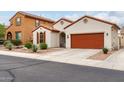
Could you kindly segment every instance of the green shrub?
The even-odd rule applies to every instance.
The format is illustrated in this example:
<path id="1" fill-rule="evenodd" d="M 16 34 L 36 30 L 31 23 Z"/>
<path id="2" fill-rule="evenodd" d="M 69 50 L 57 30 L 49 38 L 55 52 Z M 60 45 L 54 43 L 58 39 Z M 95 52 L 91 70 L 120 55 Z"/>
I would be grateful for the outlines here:
<path id="1" fill-rule="evenodd" d="M 32 43 L 31 42 L 27 42 L 24 46 L 25 47 L 28 49 L 31 49 L 32 47 Z"/>
<path id="2" fill-rule="evenodd" d="M 40 43 L 40 49 L 47 49 L 48 47 L 46 43 Z"/>
<path id="3" fill-rule="evenodd" d="M 36 45 L 33 44 L 32 46 L 32 50 L 33 52 L 37 52 L 38 49 Z"/>
<path id="4" fill-rule="evenodd" d="M 3 45 L 5 40 L 0 38 L 0 45 Z"/>
<path id="5" fill-rule="evenodd" d="M 10 50 L 12 50 L 13 44 L 10 42 L 6 44 L 6 48 Z"/>
<path id="6" fill-rule="evenodd" d="M 102 50 L 104 54 L 107 54 L 109 50 L 107 48 L 103 48 Z"/>
<path id="7" fill-rule="evenodd" d="M 12 42 L 9 40 L 5 40 L 7 41 L 4 41 L 3 45 L 6 47 L 7 44 Z"/>
<path id="8" fill-rule="evenodd" d="M 17 46 L 21 45 L 21 40 L 12 40 L 10 41 L 14 44 L 13 45 Z"/>

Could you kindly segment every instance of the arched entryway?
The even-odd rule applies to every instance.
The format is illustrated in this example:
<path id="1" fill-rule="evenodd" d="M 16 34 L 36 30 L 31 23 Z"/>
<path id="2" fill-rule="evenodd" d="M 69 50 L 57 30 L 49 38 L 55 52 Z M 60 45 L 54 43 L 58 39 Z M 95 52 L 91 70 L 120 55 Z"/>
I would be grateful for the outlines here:
<path id="1" fill-rule="evenodd" d="M 7 40 L 12 40 L 12 34 L 13 33 L 9 32 L 7 34 Z"/>
<path id="2" fill-rule="evenodd" d="M 60 32 L 60 47 L 65 48 L 66 44 L 66 35 L 63 31 L 61 34 Z"/>

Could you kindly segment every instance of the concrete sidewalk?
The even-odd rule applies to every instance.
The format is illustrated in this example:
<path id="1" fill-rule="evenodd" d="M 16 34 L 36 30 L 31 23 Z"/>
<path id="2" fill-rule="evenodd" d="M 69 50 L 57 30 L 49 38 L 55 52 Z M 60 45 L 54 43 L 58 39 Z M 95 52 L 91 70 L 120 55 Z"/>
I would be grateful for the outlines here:
<path id="1" fill-rule="evenodd" d="M 80 65 L 89 66 L 96 67 L 105 68 L 117 70 L 121 70 L 124 71 L 124 49 L 119 50 L 118 52 L 116 52 L 107 59 L 105 61 L 91 60 L 85 58 L 89 56 L 90 55 L 85 55 L 83 59 L 83 55 L 80 55 L 80 53 L 78 50 L 77 53 L 79 55 L 71 55 L 69 59 L 68 56 L 69 54 L 68 53 L 66 54 L 66 51 L 63 51 L 64 54 L 65 52 L 65 55 L 62 55 L 61 59 L 60 57 L 57 57 L 57 55 L 61 55 L 61 53 L 60 52 L 52 53 L 48 55 L 44 55 L 32 53 L 33 54 L 29 53 L 24 53 L 9 51 L 1 51 L 0 49 L 0 54 L 3 55 L 15 56 L 20 57 L 35 59 L 43 60 L 54 61 L 62 63 L 66 63 Z M 96 52 L 88 51 L 90 52 L 86 54 L 92 54 L 100 51 L 96 50 L 93 50 Z M 70 54 L 72 54 L 71 51 L 72 50 L 67 51 L 71 53 Z M 80 57 L 78 58 L 75 57 Z"/>

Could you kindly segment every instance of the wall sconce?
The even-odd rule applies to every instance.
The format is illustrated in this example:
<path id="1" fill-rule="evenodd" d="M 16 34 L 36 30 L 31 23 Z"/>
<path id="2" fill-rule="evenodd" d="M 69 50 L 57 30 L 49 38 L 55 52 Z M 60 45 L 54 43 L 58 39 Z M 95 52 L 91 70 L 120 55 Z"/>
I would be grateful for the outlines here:
<path id="1" fill-rule="evenodd" d="M 67 35 L 67 38 L 69 38 L 69 35 Z"/>
<path id="2" fill-rule="evenodd" d="M 106 33 L 106 36 L 108 36 L 108 33 Z"/>

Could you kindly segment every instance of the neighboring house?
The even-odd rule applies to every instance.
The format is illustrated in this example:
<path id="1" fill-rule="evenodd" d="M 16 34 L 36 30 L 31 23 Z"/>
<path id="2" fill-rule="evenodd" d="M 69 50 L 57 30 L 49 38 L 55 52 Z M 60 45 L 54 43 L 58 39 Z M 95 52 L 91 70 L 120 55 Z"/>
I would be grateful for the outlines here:
<path id="1" fill-rule="evenodd" d="M 15 40 L 21 40 L 24 45 L 26 42 L 33 40 L 32 39 L 32 30 L 33 30 L 39 26 L 41 25 L 49 28 L 55 23 L 53 20 L 46 18 L 34 15 L 24 12 L 17 12 L 10 20 L 10 25 L 7 29 L 6 32 L 5 39 L 13 40 L 17 39 Z"/>
<path id="2" fill-rule="evenodd" d="M 121 47 L 124 47 L 124 27 L 122 27 L 120 34 L 120 43 Z"/>
<path id="3" fill-rule="evenodd" d="M 120 29 L 119 26 L 114 23 L 113 23 L 103 20 L 93 17 L 89 16 L 85 16 L 75 21 L 74 22 L 63 18 L 59 20 L 55 23 L 51 29 L 49 29 L 45 27 L 41 26 L 34 30 L 33 33 L 33 42 L 34 44 L 38 44 L 44 42 L 48 44 L 48 47 L 57 47 L 74 48 L 78 48 L 95 49 L 100 49 L 106 47 L 104 48 L 113 49 L 117 49 L 119 48 L 119 44 L 118 31 Z"/>

